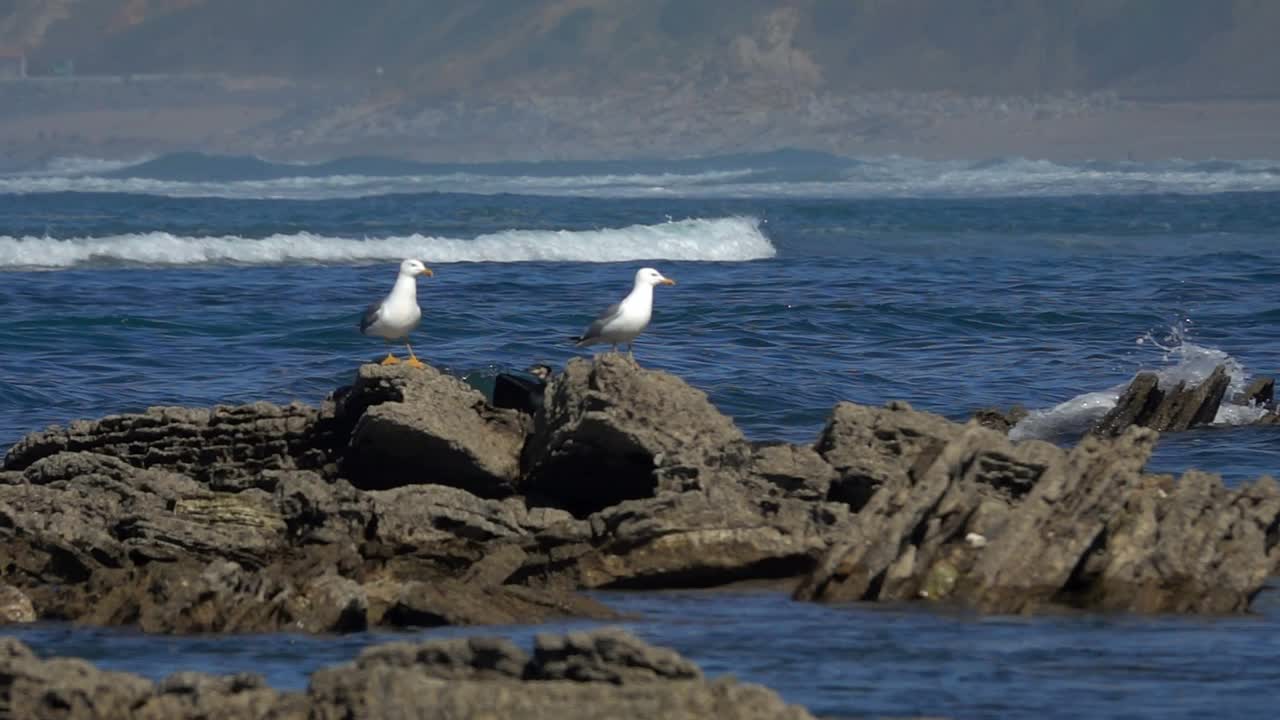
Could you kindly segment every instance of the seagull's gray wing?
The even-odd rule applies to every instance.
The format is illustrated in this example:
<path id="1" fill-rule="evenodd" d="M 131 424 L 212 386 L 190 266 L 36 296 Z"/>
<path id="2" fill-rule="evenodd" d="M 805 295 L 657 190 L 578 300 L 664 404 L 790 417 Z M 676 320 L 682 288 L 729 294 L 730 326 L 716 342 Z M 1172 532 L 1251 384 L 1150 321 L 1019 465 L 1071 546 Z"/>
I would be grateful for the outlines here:
<path id="1" fill-rule="evenodd" d="M 586 329 L 581 336 L 571 338 L 581 345 L 598 338 L 606 324 L 615 319 L 620 313 L 621 303 L 615 303 L 604 310 Z"/>
<path id="2" fill-rule="evenodd" d="M 362 316 L 359 326 L 361 333 L 365 334 L 368 328 L 378 320 L 380 311 L 383 303 L 380 301 L 371 304 L 366 308 Z"/>

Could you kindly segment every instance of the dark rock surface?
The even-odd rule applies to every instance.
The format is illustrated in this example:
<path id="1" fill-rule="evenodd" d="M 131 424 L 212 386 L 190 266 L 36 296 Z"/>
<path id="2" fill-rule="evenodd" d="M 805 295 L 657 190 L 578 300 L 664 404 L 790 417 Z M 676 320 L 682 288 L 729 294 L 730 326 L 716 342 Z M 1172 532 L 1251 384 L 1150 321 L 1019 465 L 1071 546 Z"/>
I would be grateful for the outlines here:
<path id="1" fill-rule="evenodd" d="M 1275 379 L 1270 377 L 1257 377 L 1248 385 L 1236 400 L 1237 403 L 1247 405 L 1251 404 L 1257 407 L 1273 408 L 1275 403 Z"/>
<path id="2" fill-rule="evenodd" d="M 669 373 L 645 370 L 624 354 L 604 354 L 592 361 L 577 359 L 551 379 L 538 416 L 489 407 L 479 392 L 433 369 L 366 365 L 319 410 L 264 404 L 209 410 L 158 409 L 31 434 L 9 451 L 0 477 L 0 582 L 29 600 L 36 618 L 133 625 L 155 632 L 270 631 L 347 632 L 372 627 L 536 622 L 561 616 L 612 618 L 609 608 L 576 593 L 582 589 L 710 587 L 741 581 L 798 581 L 797 597 L 818 600 L 934 599 L 997 612 L 1032 612 L 1055 603 L 1113 611 L 1242 612 L 1279 560 L 1280 493 L 1270 479 L 1228 490 L 1213 476 L 1191 472 L 1180 480 L 1142 472 L 1157 434 L 1132 424 L 1188 426 L 1212 417 L 1226 387 L 1220 371 L 1200 386 L 1163 392 L 1140 375 L 1104 431 L 1068 451 L 1040 441 L 1015 443 L 980 419 L 963 426 L 897 401 L 881 408 L 839 403 L 813 446 L 752 442 L 700 392 Z"/>
<path id="3" fill-rule="evenodd" d="M 524 488 L 527 493 L 548 498 L 582 516 L 626 500 L 652 496 L 656 487 L 654 470 L 663 465 L 702 464 L 706 453 L 718 453 L 725 445 L 744 441 L 741 431 L 712 405 L 705 395 L 671 374 L 644 371 L 627 354 L 609 353 L 590 361 L 576 357 L 548 386 L 543 414 L 539 414 L 536 434 L 527 447 L 525 461 L 527 472 Z"/>
<path id="4" fill-rule="evenodd" d="M 811 716 L 800 707 L 787 705 L 770 689 L 726 679 L 707 681 L 697 667 L 671 650 L 652 647 L 619 630 L 603 630 L 560 637 L 539 637 L 532 656 L 506 640 L 475 638 L 419 643 L 392 643 L 368 648 L 352 663 L 318 670 L 304 693 L 281 693 L 266 686 L 260 677 L 248 674 L 217 676 L 182 671 L 156 683 L 131 674 L 101 671 L 83 660 L 38 658 L 18 640 L 0 637 L 0 717 L 29 720 L 86 720 L 100 718 L 138 718 L 144 720 L 272 719 L 281 720 L 504 717 L 539 719 L 625 717 L 772 719 L 800 720 Z"/>
<path id="5" fill-rule="evenodd" d="M 963 427 L 895 405 L 883 410 L 840 405 L 824 435 L 824 451 L 843 473 L 875 487 L 851 528 L 796 590 L 797 597 L 824 601 L 929 599 L 955 601 L 988 612 L 1031 612 L 1052 604 L 1147 612 L 1236 612 L 1245 610 L 1276 562 L 1274 527 L 1280 514 L 1280 491 L 1269 478 L 1235 491 L 1224 489 L 1217 477 L 1191 471 L 1180 481 L 1141 473 L 1158 435 L 1136 427 L 1110 442 L 1090 437 L 1070 451 L 1037 440 L 1013 444 L 1003 434 L 972 424 Z"/>
<path id="6" fill-rule="evenodd" d="M 500 497 L 513 494 L 520 472 L 520 454 L 528 430 L 527 417 L 514 410 L 489 407 L 481 393 L 460 380 L 428 366 L 410 374 L 394 366 L 364 365 L 359 369 L 355 384 L 334 402 L 332 423 L 340 427 L 350 426 L 349 440 L 342 453 L 342 472 L 357 488 L 380 489 L 426 483 L 457 486 L 483 497 Z"/>
<path id="7" fill-rule="evenodd" d="M 211 409 L 175 407 L 152 407 L 144 413 L 109 416 L 97 421 L 79 421 L 28 435 L 12 447 L 5 456 L 3 465 L 6 470 L 23 470 L 42 458 L 65 452 L 89 452 L 116 458 L 133 467 L 162 469 L 181 473 L 205 483 L 237 482 L 263 471 L 307 467 L 319 460 L 319 456 L 309 451 L 318 410 L 299 404 L 283 406 L 260 402 L 241 406 L 218 406 Z"/>
<path id="8" fill-rule="evenodd" d="M 1140 373 L 1120 396 L 1116 406 L 1094 426 L 1092 433 L 1105 436 L 1116 436 L 1130 426 L 1146 427 L 1162 432 L 1183 430 L 1212 423 L 1226 394 L 1230 381 L 1225 367 L 1220 365 L 1203 381 L 1190 388 L 1183 380 L 1170 389 L 1160 387 L 1158 377 L 1153 373 Z"/>

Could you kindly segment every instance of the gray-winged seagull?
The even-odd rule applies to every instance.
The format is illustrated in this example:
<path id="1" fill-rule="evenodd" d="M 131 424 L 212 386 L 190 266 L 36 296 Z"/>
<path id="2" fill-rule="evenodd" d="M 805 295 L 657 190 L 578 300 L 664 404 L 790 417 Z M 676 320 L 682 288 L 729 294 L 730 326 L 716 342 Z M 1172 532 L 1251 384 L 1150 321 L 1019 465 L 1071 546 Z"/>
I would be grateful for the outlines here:
<path id="1" fill-rule="evenodd" d="M 391 291 L 382 301 L 369 305 L 362 317 L 359 327 L 363 335 L 381 337 L 387 342 L 404 341 L 410 357 L 405 363 L 413 367 L 423 367 L 422 363 L 416 358 L 407 337 L 418 324 L 421 318 L 421 311 L 417 301 L 417 287 L 416 278 L 421 275 L 433 276 L 434 272 L 417 259 L 406 259 L 400 264 L 399 273 Z M 380 362 L 384 365 L 396 364 L 400 362 L 389 349 L 387 357 Z"/>
<path id="2" fill-rule="evenodd" d="M 632 290 L 622 301 L 609 307 L 588 326 L 581 336 L 574 336 L 577 348 L 597 344 L 610 344 L 615 352 L 619 344 L 626 344 L 629 353 L 635 338 L 646 329 L 651 319 L 654 288 L 658 285 L 676 285 L 675 281 L 665 277 L 654 268 L 642 268 L 636 272 Z"/>

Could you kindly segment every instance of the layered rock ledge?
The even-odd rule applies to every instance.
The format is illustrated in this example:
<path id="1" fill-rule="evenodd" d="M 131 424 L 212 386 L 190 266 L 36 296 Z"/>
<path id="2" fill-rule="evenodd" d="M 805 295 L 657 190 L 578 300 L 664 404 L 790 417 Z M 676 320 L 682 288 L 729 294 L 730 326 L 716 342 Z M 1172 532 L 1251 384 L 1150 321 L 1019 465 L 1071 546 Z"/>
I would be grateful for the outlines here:
<path id="1" fill-rule="evenodd" d="M 588 633 L 538 637 L 531 655 L 505 639 L 474 638 L 418 643 L 393 643 L 366 648 L 353 662 L 315 671 L 305 692 L 281 692 L 268 687 L 262 677 L 246 673 L 220 676 L 180 671 L 157 683 L 129 673 L 103 671 L 82 660 L 64 658 L 42 659 L 15 638 L 0 638 L 0 716 L 28 720 L 86 720 L 100 718 L 133 718 L 137 720 L 192 720 L 214 718 L 245 720 L 297 720 L 485 717 L 492 718 L 566 719 L 611 717 L 724 718 L 747 720 L 801 720 L 811 717 L 804 709 L 784 703 L 771 689 L 727 679 L 707 680 L 697 666 L 670 650 L 650 646 L 623 632 L 609 629 Z"/>
<path id="2" fill-rule="evenodd" d="M 1017 442 L 977 421 L 961 425 L 897 402 L 878 408 L 840 402 L 813 445 L 752 442 L 700 392 L 669 373 L 643 369 L 625 355 L 607 354 L 575 360 L 550 381 L 536 415 L 492 407 L 474 388 L 431 368 L 361 366 L 352 385 L 335 391 L 319 408 L 263 404 L 205 409 L 161 408 L 33 433 L 8 451 L 0 476 L 0 617 L 11 622 L 36 618 L 137 625 L 154 632 L 265 631 L 346 632 L 372 627 L 536 622 L 564 616 L 610 618 L 611 610 L 579 592 L 599 588 L 711 587 L 748 579 L 786 582 L 805 600 L 912 600 L 956 603 L 991 612 L 1031 612 L 1057 605 L 1106 610 L 1221 613 L 1245 611 L 1280 558 L 1280 490 L 1269 477 L 1230 490 L 1215 476 L 1193 471 L 1176 478 L 1142 470 L 1158 436 L 1150 428 L 1124 427 L 1088 438 L 1069 451 L 1040 441 Z"/>

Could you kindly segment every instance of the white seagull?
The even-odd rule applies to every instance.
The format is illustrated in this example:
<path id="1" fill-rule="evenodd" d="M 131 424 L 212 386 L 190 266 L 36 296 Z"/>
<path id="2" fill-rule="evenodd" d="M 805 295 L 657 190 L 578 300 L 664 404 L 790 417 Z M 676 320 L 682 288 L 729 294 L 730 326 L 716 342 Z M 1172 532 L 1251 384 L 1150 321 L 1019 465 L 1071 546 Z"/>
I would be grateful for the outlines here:
<path id="1" fill-rule="evenodd" d="M 642 268 L 636 272 L 633 289 L 622 301 L 609 307 L 588 326 L 581 336 L 572 337 L 578 347 L 599 344 L 610 344 L 615 352 L 619 344 L 626 344 L 629 354 L 635 338 L 646 329 L 651 319 L 654 288 L 658 285 L 676 285 L 675 281 L 665 277 L 654 268 Z"/>
<path id="2" fill-rule="evenodd" d="M 362 317 L 359 327 L 362 334 L 384 338 L 387 342 L 404 341 L 410 357 L 406 363 L 412 367 L 423 367 L 422 363 L 416 358 L 407 337 L 418 324 L 421 318 L 421 311 L 417 301 L 417 286 L 416 279 L 418 275 L 433 276 L 434 272 L 417 259 L 406 259 L 400 265 L 398 276 L 390 293 L 380 302 L 369 305 Z M 389 350 L 386 358 L 380 362 L 384 365 L 392 365 L 400 362 Z"/>

